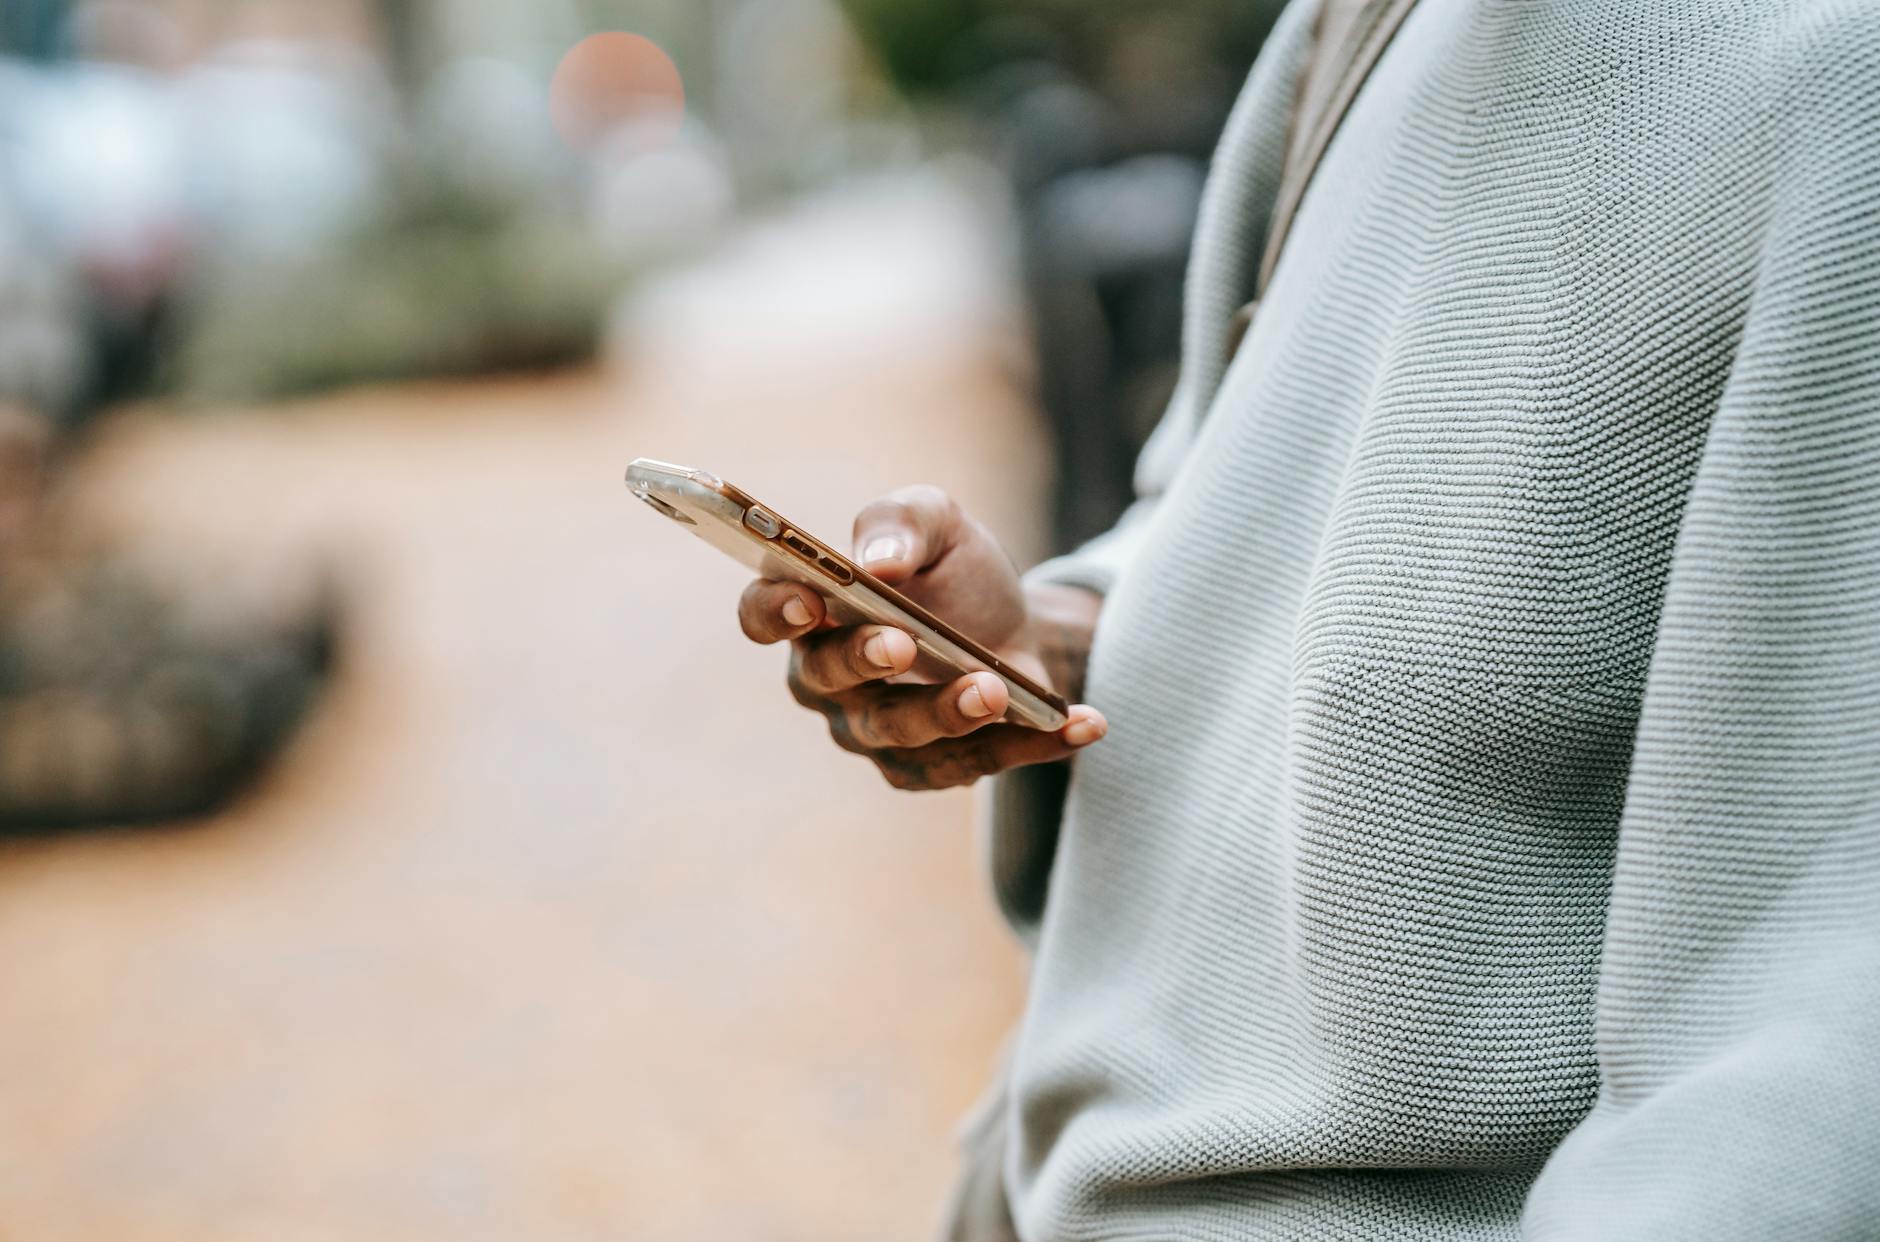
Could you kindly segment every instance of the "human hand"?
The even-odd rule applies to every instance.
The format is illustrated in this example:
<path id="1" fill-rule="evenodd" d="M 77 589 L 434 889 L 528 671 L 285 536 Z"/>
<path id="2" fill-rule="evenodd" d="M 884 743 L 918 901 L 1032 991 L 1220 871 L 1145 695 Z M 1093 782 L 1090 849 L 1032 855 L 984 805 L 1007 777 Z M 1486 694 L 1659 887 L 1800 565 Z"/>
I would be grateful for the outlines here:
<path id="1" fill-rule="evenodd" d="M 1049 733 L 1003 722 L 1010 696 L 1003 680 L 987 671 L 951 678 L 921 662 L 912 636 L 894 627 L 875 625 L 827 627 L 823 597 L 800 583 L 757 580 L 745 590 L 738 611 L 745 635 L 758 643 L 792 642 L 789 686 L 797 702 L 824 715 L 838 746 L 871 759 L 897 789 L 925 790 L 967 785 L 1009 769 L 1065 759 L 1104 737 L 1108 724 L 1093 707 L 1074 705 L 1064 728 Z M 1043 587 L 1029 593 L 995 538 L 938 488 L 912 486 L 865 506 L 854 523 L 855 558 L 868 571 L 992 649 L 1005 662 L 1061 692 L 1080 693 L 1082 664 L 1102 599 L 1086 591 Z"/>

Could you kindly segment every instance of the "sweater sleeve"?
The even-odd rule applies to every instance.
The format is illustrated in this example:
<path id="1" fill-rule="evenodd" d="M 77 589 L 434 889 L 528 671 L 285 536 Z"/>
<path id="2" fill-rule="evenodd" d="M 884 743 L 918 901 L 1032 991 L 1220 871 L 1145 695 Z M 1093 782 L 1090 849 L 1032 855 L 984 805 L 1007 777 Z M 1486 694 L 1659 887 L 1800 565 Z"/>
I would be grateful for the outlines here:
<path id="1" fill-rule="evenodd" d="M 1134 555 L 1162 493 L 1186 455 L 1197 421 L 1186 391 L 1179 389 L 1137 462 L 1134 481 L 1137 498 L 1113 528 L 1066 555 L 1041 564 L 1026 576 L 1029 581 L 1081 587 L 1106 596 Z"/>
<path id="2" fill-rule="evenodd" d="M 1765 152 L 1777 172 L 1769 226 L 1739 351 L 1688 500 L 1646 688 L 1619 840 L 1595 1017 L 1601 1084 L 1595 1108 L 1556 1151 L 1531 1191 L 1523 1226 L 1530 1242 L 1871 1238 L 1880 1218 L 1880 791 L 1880 37 L 1844 29 L 1791 93 L 1783 112 L 1790 139 Z"/>

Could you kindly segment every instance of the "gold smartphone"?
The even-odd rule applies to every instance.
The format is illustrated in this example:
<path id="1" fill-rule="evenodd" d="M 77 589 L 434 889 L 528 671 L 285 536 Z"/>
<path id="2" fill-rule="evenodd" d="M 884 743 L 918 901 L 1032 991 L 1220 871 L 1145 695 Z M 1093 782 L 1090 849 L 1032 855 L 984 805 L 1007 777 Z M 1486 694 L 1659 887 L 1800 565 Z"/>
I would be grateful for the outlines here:
<path id="1" fill-rule="evenodd" d="M 1007 721 L 1052 732 L 1068 723 L 1068 707 L 1063 699 L 836 551 L 734 486 L 704 471 L 642 458 L 631 463 L 626 476 L 627 487 L 641 501 L 767 579 L 797 581 L 825 597 L 831 617 L 843 625 L 868 623 L 892 626 L 910 634 L 924 657 L 958 675 L 987 670 L 1004 680 L 1010 696 Z"/>

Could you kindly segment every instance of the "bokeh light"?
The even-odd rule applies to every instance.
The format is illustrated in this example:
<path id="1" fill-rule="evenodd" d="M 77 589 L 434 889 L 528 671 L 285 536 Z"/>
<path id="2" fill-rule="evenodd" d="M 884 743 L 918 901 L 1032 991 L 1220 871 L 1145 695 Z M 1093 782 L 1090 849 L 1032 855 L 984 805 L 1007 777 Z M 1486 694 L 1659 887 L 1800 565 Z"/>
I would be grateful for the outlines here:
<path id="1" fill-rule="evenodd" d="M 592 151 L 608 134 L 630 129 L 648 147 L 664 146 L 676 136 L 684 119 L 685 90 L 677 65 L 658 44 L 643 36 L 618 31 L 587 36 L 563 57 L 553 77 L 550 94 L 553 122 L 563 141 L 579 152 Z"/>

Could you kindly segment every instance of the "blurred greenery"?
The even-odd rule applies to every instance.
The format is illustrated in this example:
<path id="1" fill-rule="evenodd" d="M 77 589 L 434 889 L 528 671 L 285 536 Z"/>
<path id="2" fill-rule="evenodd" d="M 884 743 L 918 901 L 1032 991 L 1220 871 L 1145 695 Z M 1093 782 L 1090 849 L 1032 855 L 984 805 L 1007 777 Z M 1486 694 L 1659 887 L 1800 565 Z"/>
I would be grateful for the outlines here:
<path id="1" fill-rule="evenodd" d="M 586 221 L 548 210 L 514 213 L 458 195 L 446 186 L 412 178 L 371 225 L 319 257 L 236 260 L 205 273 L 186 303 L 164 387 L 191 400 L 230 400 L 289 395 L 344 384 L 421 374 L 446 375 L 554 366 L 591 356 L 610 303 L 628 272 L 600 256 Z"/>
<path id="2" fill-rule="evenodd" d="M 401 376 L 554 366 L 591 355 L 619 290 L 639 274 L 631 262 L 609 257 L 576 179 L 536 186 L 532 196 L 491 201 L 466 188 L 421 140 L 389 163 L 387 192 L 365 223 L 305 256 L 224 255 L 205 259 L 175 308 L 160 354 L 164 389 L 194 401 L 250 400 Z M 836 108 L 849 120 L 893 108 L 867 102 L 869 92 L 941 104 L 971 101 L 986 115 L 1003 116 L 1015 96 L 1009 88 L 1042 64 L 1115 103 L 1123 139 L 1112 152 L 1174 150 L 1201 155 L 1284 0 L 869 0 L 836 0 L 892 85 L 862 75 Z M 821 127 L 794 134 L 721 112 L 728 93 L 712 89 L 735 17 L 751 17 L 766 0 L 570 0 L 537 8 L 384 1 L 394 76 L 411 100 L 455 57 L 495 56 L 544 74 L 575 31 L 598 24 L 645 31 L 680 57 L 697 114 L 725 153 L 742 198 L 815 180 L 827 168 L 866 160 L 867 125 L 827 133 L 842 119 L 800 108 L 772 108 L 763 119 L 802 113 Z M 784 64 L 807 99 L 816 95 L 825 70 L 791 47 Z"/>
<path id="3" fill-rule="evenodd" d="M 1210 48 L 1223 63 L 1249 65 L 1285 0 L 1165 0 L 1148 7 L 1136 0 L 840 0 L 863 37 L 877 52 L 892 79 L 914 94 L 943 92 L 970 85 L 979 75 L 1010 61 L 1041 58 L 1054 61 L 1081 76 L 1097 76 L 1099 63 L 1119 37 L 1146 18 L 1192 25 L 1205 33 Z"/>

